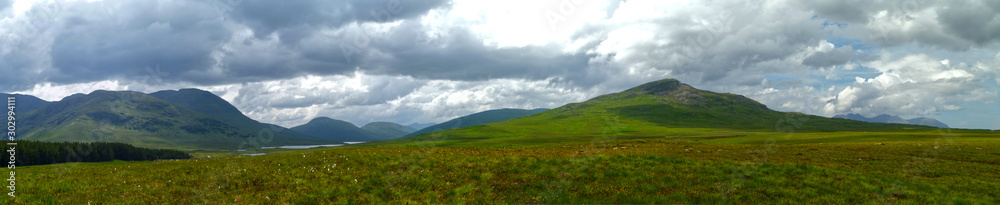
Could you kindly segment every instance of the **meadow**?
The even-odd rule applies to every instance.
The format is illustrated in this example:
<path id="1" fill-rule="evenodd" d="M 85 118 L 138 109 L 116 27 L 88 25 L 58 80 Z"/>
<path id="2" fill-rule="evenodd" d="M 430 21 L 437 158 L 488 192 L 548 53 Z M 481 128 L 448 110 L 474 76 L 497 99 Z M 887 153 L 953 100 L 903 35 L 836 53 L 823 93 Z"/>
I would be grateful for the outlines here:
<path id="1" fill-rule="evenodd" d="M 443 135 L 422 141 L 399 144 L 372 144 L 302 150 L 270 150 L 264 156 L 241 156 L 236 153 L 195 153 L 196 159 L 146 162 L 122 162 L 74 163 L 18 167 L 17 198 L 1 197 L 2 204 L 50 203 L 63 204 L 240 204 L 477 203 L 686 203 L 741 204 L 771 203 L 784 204 L 818 203 L 855 204 L 865 203 L 936 204 L 1000 204 L 1000 138 L 995 131 L 919 132 L 753 133 L 634 138 L 618 134 L 564 142 L 546 141 L 523 145 L 486 146 L 455 143 Z"/>

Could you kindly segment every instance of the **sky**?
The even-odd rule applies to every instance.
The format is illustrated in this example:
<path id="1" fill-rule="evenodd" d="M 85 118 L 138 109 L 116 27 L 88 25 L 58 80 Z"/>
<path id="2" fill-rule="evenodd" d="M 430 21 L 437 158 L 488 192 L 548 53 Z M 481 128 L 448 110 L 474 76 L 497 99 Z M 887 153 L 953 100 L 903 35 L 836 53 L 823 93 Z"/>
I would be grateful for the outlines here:
<path id="1" fill-rule="evenodd" d="M 175 0 L 124 1 L 110 0 L 0 0 L 0 92 L 30 94 L 53 102 L 72 94 L 103 90 L 130 90 L 144 93 L 194 87 L 216 93 L 255 120 L 291 127 L 325 116 L 363 125 L 377 120 L 404 124 L 436 122 L 491 109 L 508 108 L 553 108 L 665 78 L 674 78 L 703 90 L 744 95 L 779 111 L 800 112 L 828 117 L 855 112 L 869 117 L 881 114 L 935 118 L 953 127 L 1000 129 L 998 94 L 1000 90 L 1000 1 L 900 0 L 887 1 L 871 0 L 592 1 L 578 0 L 505 1 L 424 0 L 308 0 L 280 1 L 222 0 L 215 1 Z"/>

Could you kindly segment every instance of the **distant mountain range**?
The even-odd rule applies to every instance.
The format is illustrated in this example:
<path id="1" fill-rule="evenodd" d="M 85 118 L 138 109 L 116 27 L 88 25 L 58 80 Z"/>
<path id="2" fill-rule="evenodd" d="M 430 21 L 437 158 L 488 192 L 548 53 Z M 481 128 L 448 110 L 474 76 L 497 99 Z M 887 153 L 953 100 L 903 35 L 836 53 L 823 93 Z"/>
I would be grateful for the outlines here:
<path id="1" fill-rule="evenodd" d="M 402 137 L 417 130 L 413 128 L 390 122 L 372 122 L 360 128 L 376 135 L 381 139 L 393 139 Z"/>
<path id="2" fill-rule="evenodd" d="M 489 110 L 457 118 L 435 125 L 427 127 L 411 133 L 406 136 L 410 136 L 443 130 L 467 127 L 490 123 L 499 122 L 530 115 L 542 112 L 549 109 L 542 108 L 530 110 L 520 109 L 503 109 Z"/>
<path id="3" fill-rule="evenodd" d="M 882 114 L 871 118 L 863 117 L 865 116 L 858 114 L 853 113 L 849 114 L 842 114 L 834 116 L 834 118 L 848 119 L 867 122 L 882 123 L 908 124 L 917 125 L 922 125 L 943 128 L 949 128 L 949 126 L 935 119 L 931 118 L 922 117 L 910 119 L 904 119 L 898 116 Z"/>

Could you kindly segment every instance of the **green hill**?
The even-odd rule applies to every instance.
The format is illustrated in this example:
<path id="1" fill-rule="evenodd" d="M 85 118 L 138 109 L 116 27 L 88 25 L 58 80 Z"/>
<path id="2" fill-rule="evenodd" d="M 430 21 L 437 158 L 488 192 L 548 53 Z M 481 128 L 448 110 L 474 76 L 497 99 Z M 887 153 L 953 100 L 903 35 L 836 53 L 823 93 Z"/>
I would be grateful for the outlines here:
<path id="1" fill-rule="evenodd" d="M 176 91 L 172 90 L 167 90 L 150 93 L 151 96 L 189 108 L 193 110 L 216 118 L 230 125 L 242 128 L 261 128 L 260 123 L 244 115 L 235 107 L 223 99 L 207 91 L 196 89 L 181 89 Z"/>
<path id="2" fill-rule="evenodd" d="M 605 138 L 683 138 L 704 137 L 717 138 L 736 137 L 763 133 L 773 135 L 790 132 L 875 131 L 928 131 L 936 129 L 925 126 L 863 122 L 843 119 L 835 119 L 797 113 L 776 112 L 762 104 L 740 95 L 713 92 L 697 89 L 673 79 L 666 79 L 648 83 L 617 93 L 602 95 L 581 103 L 572 103 L 533 115 L 501 122 L 450 130 L 439 131 L 432 136 L 428 134 L 410 134 L 415 136 L 385 143 L 410 143 L 435 139 L 445 139 L 444 144 L 468 144 L 485 143 L 498 146 L 508 144 L 534 144 L 548 142 L 587 141 Z"/>
<path id="3" fill-rule="evenodd" d="M 529 110 L 519 109 L 503 109 L 489 110 L 457 118 L 438 124 L 424 128 L 406 135 L 408 136 L 413 136 L 426 133 L 443 130 L 467 127 L 503 121 L 526 116 L 542 112 L 548 109 L 540 108 L 538 109 Z"/>
<path id="4" fill-rule="evenodd" d="M 16 106 L 15 111 L 18 113 L 26 113 L 37 109 L 45 106 L 52 103 L 30 95 L 16 94 L 12 94 L 0 93 L 0 96 L 4 96 L 4 101 L 8 97 L 15 97 L 15 104 Z"/>
<path id="5" fill-rule="evenodd" d="M 128 91 L 107 91 L 100 90 L 87 94 L 75 94 L 36 110 L 23 114 L 20 120 L 21 139 L 56 142 L 62 141 L 77 142 L 122 142 L 142 147 L 190 150 L 234 150 L 260 134 L 257 130 L 246 130 L 226 123 L 218 119 L 182 106 L 141 93 Z M 317 140 L 291 139 L 285 136 L 274 135 L 270 143 L 277 145 L 306 144 L 316 144 Z"/>
<path id="6" fill-rule="evenodd" d="M 315 139 L 344 142 L 365 141 L 372 141 L 383 140 L 378 135 L 367 130 L 362 129 L 349 122 L 333 119 L 326 117 L 317 117 L 305 124 L 294 127 L 290 129 L 313 137 Z"/>
<path id="7" fill-rule="evenodd" d="M 248 117 L 227 101 L 210 92 L 198 89 L 189 88 L 187 89 L 158 91 L 150 94 L 151 96 L 177 104 L 193 110 L 213 117 L 227 124 L 232 125 L 246 132 L 253 133 L 258 133 L 267 129 L 277 137 L 291 139 L 302 144 L 321 144 L 338 143 L 342 141 L 328 141 L 314 142 L 311 136 L 276 125 L 261 123 Z"/>
<path id="8" fill-rule="evenodd" d="M 377 135 L 381 139 L 394 139 L 402 137 L 417 130 L 416 129 L 391 122 L 372 122 L 360 128 L 366 130 Z"/>

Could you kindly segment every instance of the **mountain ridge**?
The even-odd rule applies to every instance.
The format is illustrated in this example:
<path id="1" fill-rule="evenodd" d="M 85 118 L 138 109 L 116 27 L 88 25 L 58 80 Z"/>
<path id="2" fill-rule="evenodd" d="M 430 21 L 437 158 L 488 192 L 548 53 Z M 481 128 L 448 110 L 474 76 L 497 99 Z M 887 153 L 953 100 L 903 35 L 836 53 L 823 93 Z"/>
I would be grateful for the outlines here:
<path id="1" fill-rule="evenodd" d="M 545 108 L 540 108 L 529 110 L 521 109 L 504 108 L 498 109 L 484 111 L 460 117 L 421 129 L 408 134 L 405 136 L 412 136 L 436 131 L 474 126 L 484 124 L 498 122 L 534 114 L 548 110 Z"/>
<path id="2" fill-rule="evenodd" d="M 904 119 L 898 116 L 893 115 L 881 114 L 877 116 L 870 118 L 864 116 L 859 114 L 853 113 L 847 114 L 840 114 L 833 117 L 833 118 L 837 118 L 854 120 L 867 122 L 882 123 L 907 124 L 916 125 L 920 125 L 936 127 L 941 128 L 950 128 L 948 125 L 935 119 L 931 118 L 924 117 L 920 117 L 909 119 Z"/>
<path id="3" fill-rule="evenodd" d="M 326 117 L 317 117 L 304 124 L 290 128 L 290 129 L 310 136 L 314 139 L 348 142 L 357 141 L 373 141 L 382 140 L 378 135 L 367 130 L 362 129 L 349 122 Z"/>

